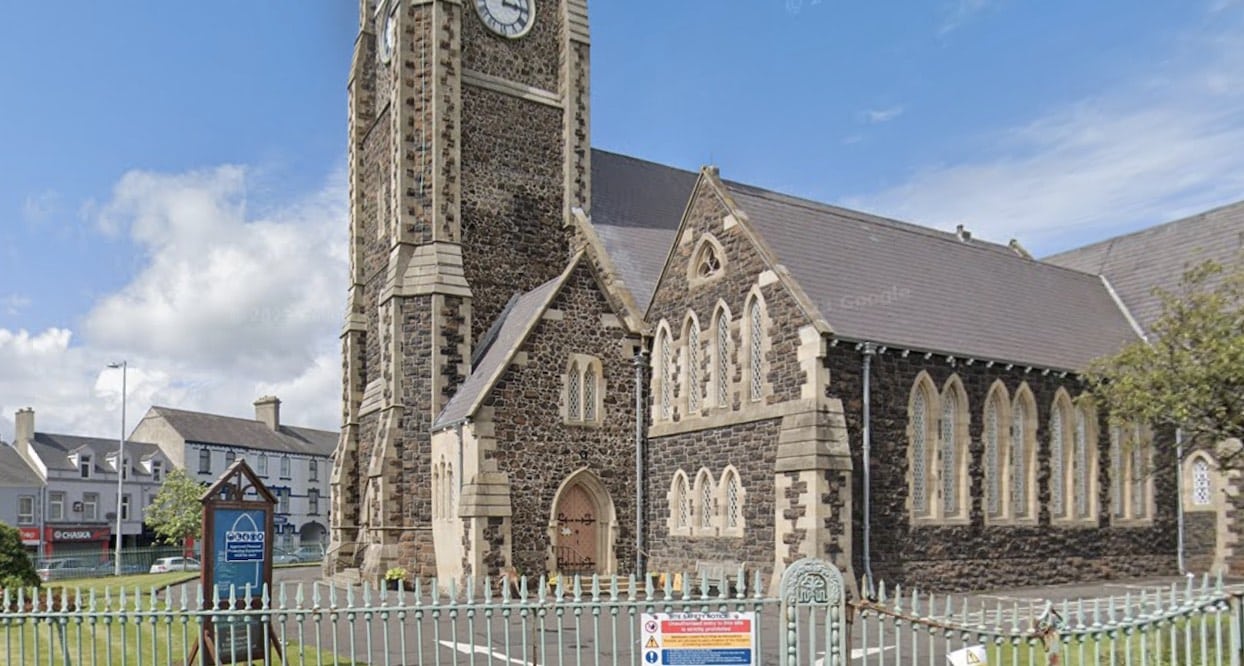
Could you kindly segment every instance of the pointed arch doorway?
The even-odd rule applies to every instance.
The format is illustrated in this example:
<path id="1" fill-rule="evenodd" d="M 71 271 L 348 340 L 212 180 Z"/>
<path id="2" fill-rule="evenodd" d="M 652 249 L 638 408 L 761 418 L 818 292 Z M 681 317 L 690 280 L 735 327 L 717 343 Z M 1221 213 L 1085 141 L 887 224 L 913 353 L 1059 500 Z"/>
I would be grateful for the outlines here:
<path id="1" fill-rule="evenodd" d="M 548 559 L 549 571 L 565 575 L 574 574 L 605 574 L 617 572 L 614 544 L 617 527 L 614 506 L 608 491 L 596 475 L 585 467 L 568 476 L 559 487 L 552 506 L 549 527 L 551 550 Z"/>

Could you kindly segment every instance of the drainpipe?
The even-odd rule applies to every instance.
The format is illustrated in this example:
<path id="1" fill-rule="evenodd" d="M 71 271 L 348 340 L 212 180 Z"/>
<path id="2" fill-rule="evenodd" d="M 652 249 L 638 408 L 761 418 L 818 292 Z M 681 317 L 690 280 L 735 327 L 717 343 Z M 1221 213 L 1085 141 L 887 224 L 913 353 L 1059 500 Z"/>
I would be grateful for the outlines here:
<path id="1" fill-rule="evenodd" d="M 639 580 L 643 580 L 646 572 L 644 549 L 644 449 L 645 405 L 643 397 L 644 371 L 647 364 L 645 351 L 641 346 L 634 355 L 635 381 L 635 492 L 635 549 L 635 572 Z"/>
<path id="2" fill-rule="evenodd" d="M 864 342 L 862 346 L 863 357 L 862 374 L 862 432 L 863 488 L 863 563 L 867 589 L 871 590 L 873 582 L 870 545 L 871 535 L 871 394 L 871 362 L 878 349 L 873 342 Z"/>
<path id="3" fill-rule="evenodd" d="M 1182 471 L 1183 457 L 1183 442 L 1182 429 L 1177 427 L 1175 435 L 1177 460 L 1176 469 L 1177 495 L 1176 499 L 1177 509 L 1177 562 L 1180 575 L 1184 575 L 1187 573 L 1185 565 L 1185 533 L 1183 502 L 1183 475 Z"/>

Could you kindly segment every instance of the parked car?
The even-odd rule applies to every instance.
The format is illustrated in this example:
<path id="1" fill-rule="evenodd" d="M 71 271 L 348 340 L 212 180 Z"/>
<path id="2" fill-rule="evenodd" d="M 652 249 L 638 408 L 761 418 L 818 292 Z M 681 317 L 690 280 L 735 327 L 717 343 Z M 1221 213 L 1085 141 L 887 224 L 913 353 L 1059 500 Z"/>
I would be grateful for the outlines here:
<path id="1" fill-rule="evenodd" d="M 164 557 L 156 560 L 150 567 L 149 573 L 162 573 L 180 571 L 200 571 L 200 564 L 198 560 L 192 558 L 180 557 Z"/>
<path id="2" fill-rule="evenodd" d="M 123 557 L 121 564 L 121 574 L 124 575 L 145 573 L 149 570 L 146 565 L 139 562 L 129 561 Z M 108 560 L 98 565 L 95 569 L 95 575 L 100 576 L 114 575 L 116 571 L 115 563 L 115 559 L 109 558 Z"/>
<path id="3" fill-rule="evenodd" d="M 325 551 L 324 546 L 320 544 L 306 544 L 299 547 L 296 553 L 300 562 L 319 562 L 324 559 Z"/>
<path id="4" fill-rule="evenodd" d="M 41 580 L 47 581 L 89 577 L 96 575 L 97 565 L 93 560 L 85 558 L 60 558 L 47 561 L 44 565 L 36 570 Z"/>
<path id="5" fill-rule="evenodd" d="M 302 561 L 297 553 L 274 549 L 273 556 L 273 565 L 290 564 L 296 564 Z"/>

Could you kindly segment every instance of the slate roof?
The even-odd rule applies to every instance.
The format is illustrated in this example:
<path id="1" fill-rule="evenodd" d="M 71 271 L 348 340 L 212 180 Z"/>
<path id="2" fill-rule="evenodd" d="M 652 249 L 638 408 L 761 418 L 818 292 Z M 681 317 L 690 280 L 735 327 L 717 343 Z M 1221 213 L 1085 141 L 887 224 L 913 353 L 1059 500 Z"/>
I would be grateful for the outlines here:
<path id="1" fill-rule="evenodd" d="M 963 242 L 954 234 L 775 193 L 743 184 L 726 182 L 732 196 L 839 337 L 908 348 L 1073 371 L 1137 338 L 1128 321 L 1099 277 L 1023 258 L 1004 246 L 975 239 Z M 640 307 L 646 310 L 696 181 L 696 173 L 597 150 L 593 151 L 592 222 Z"/>
<path id="2" fill-rule="evenodd" d="M 338 436 L 337 432 L 281 425 L 276 432 L 261 421 L 157 406 L 152 406 L 149 414 L 159 415 L 187 442 L 240 447 L 304 455 L 331 456 L 337 444 Z"/>
<path id="3" fill-rule="evenodd" d="M 1047 262 L 1106 277 L 1132 315 L 1144 329 L 1149 330 L 1161 312 L 1161 302 L 1151 291 L 1156 287 L 1171 291 L 1176 290 L 1185 271 L 1209 259 L 1228 265 L 1238 265 L 1244 246 L 1244 200 L 1196 215 L 1106 240 L 1045 258 Z"/>
<path id="4" fill-rule="evenodd" d="M 740 185 L 729 185 L 729 192 L 839 337 L 914 349 L 957 353 L 979 358 L 1070 370 L 1081 368 L 1094 358 L 1114 352 L 1138 336 L 1098 277 L 1023 258 L 994 244 L 960 240 L 954 235 Z"/>
<path id="5" fill-rule="evenodd" d="M 44 482 L 37 471 L 29 465 L 13 447 L 4 442 L 0 442 L 0 487 L 43 487 Z"/>
<path id="6" fill-rule="evenodd" d="M 93 473 L 113 473 L 112 469 L 103 464 L 107 456 L 115 454 L 118 446 L 118 439 L 90 437 L 39 432 L 35 432 L 31 446 L 49 470 L 74 471 L 78 469 L 69 456 L 76 451 L 85 448 L 92 452 Z M 158 445 L 126 440 L 125 445 L 126 456 L 132 460 L 145 460 L 159 451 Z M 135 466 L 134 473 L 139 476 L 147 476 L 140 466 Z"/>
<path id="7" fill-rule="evenodd" d="M 500 376 L 522 344 L 528 334 L 577 265 L 582 255 L 577 255 L 559 276 L 517 297 L 504 314 L 496 332 L 496 336 L 475 365 L 473 370 L 444 408 L 431 427 L 433 431 L 443 429 L 473 415 L 476 409 Z"/>

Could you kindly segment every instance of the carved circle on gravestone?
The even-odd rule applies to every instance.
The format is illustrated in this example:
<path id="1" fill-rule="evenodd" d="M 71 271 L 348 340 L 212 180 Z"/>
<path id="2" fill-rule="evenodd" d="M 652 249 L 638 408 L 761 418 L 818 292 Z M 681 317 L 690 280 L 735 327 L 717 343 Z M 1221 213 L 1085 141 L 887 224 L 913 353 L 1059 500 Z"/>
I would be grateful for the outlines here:
<path id="1" fill-rule="evenodd" d="M 830 563 L 814 558 L 805 558 L 795 562 L 783 573 L 780 591 L 780 598 L 784 603 L 794 605 L 826 605 L 842 603 L 844 587 L 843 579 L 839 570 Z"/>

